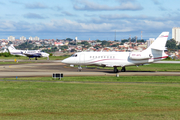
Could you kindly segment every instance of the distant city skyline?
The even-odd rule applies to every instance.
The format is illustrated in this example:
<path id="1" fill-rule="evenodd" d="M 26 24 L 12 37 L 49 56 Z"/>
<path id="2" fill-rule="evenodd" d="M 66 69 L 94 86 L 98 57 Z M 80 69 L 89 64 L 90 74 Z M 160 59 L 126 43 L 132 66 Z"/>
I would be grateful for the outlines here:
<path id="1" fill-rule="evenodd" d="M 106 32 L 101 33 L 103 32 L 97 32 L 99 33 L 80 33 L 82 34 L 83 35 L 78 36 L 76 35 L 81 34 L 79 33 L 60 33 L 63 35 L 57 35 L 52 37 L 54 38 L 52 38 L 48 36 L 46 38 L 46 35 L 43 35 L 43 38 L 39 37 L 37 34 L 33 35 L 27 35 L 25 36 L 24 34 L 23 37 L 26 37 L 26 39 L 29 39 L 29 37 L 34 37 L 36 36 L 40 38 L 41 39 L 64 39 L 68 38 L 75 39 L 77 37 L 78 37 L 78 40 L 111 40 L 111 41 L 115 40 L 115 32 L 105 33 Z M 139 40 L 141 39 L 141 33 L 139 33 L 139 36 L 133 36 L 130 34 L 124 37 L 122 37 L 124 33 L 117 33 L 116 31 L 116 40 L 128 39 L 131 35 L 131 38 L 137 37 L 138 41 Z M 142 37 L 144 40 L 148 40 L 150 38 L 156 38 L 159 36 L 153 36 L 152 34 L 152 37 L 148 37 L 151 35 L 147 33 L 146 37 L 144 36 Z M 22 34 L 21 36 L 14 35 L 9 35 L 12 36 L 16 37 L 14 38 L 16 39 L 20 39 L 20 37 L 22 37 Z M 4 38 L 0 38 L 1 39 L 7 39 L 9 36 L 8 36 Z M 172 38 L 170 35 L 168 38 L 168 40 Z"/>
<path id="2" fill-rule="evenodd" d="M 173 27 L 180 27 L 180 9 L 179 7 L 180 1 L 174 0 L 169 1 L 165 0 L 99 0 L 68 0 L 64 1 L 54 0 L 49 1 L 39 0 L 23 1 L 25 0 L 0 0 L 0 10 L 2 11 L 0 17 L 0 39 L 5 39 L 9 36 L 14 36 L 17 38 L 24 36 L 27 38 L 30 36 L 37 36 L 41 39 L 65 39 L 66 37 L 73 38 L 73 39 L 77 36 L 79 40 L 89 40 L 89 38 L 93 40 L 99 39 L 102 40 L 114 40 L 116 30 L 116 39 L 118 40 L 128 38 L 131 34 L 131 38 L 137 36 L 139 40 L 141 37 L 141 31 L 143 31 L 143 38 L 145 39 L 158 37 L 159 34 L 164 31 L 169 31 L 170 35 L 168 39 L 171 39 L 172 34 L 171 33 Z"/>

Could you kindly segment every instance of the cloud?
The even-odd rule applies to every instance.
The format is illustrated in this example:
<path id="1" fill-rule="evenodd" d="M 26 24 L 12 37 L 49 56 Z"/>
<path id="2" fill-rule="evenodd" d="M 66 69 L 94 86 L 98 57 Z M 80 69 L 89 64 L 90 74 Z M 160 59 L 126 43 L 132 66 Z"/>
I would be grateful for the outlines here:
<path id="1" fill-rule="evenodd" d="M 61 12 L 61 14 L 55 14 L 53 15 L 57 17 L 58 16 L 62 17 L 60 16 L 70 16 L 68 17 L 78 16 L 76 15 L 66 11 L 62 11 L 64 12 Z"/>
<path id="2" fill-rule="evenodd" d="M 28 9 L 45 9 L 49 8 L 45 5 L 41 3 L 36 3 L 32 4 L 25 4 L 25 7 Z"/>
<path id="3" fill-rule="evenodd" d="M 95 14 L 84 14 L 85 17 L 94 17 L 98 15 Z"/>
<path id="4" fill-rule="evenodd" d="M 151 19 L 153 18 L 145 15 L 132 16 L 125 14 L 110 14 L 108 15 L 101 15 L 99 16 L 101 19 L 114 20 L 118 19 L 116 20 L 120 19 L 118 20 L 126 19 L 124 20 L 132 19 L 130 20 L 135 19 L 141 19 L 139 20 L 146 19 Z"/>
<path id="5" fill-rule="evenodd" d="M 162 11 L 167 11 L 167 8 L 161 6 L 158 8 Z"/>
<path id="6" fill-rule="evenodd" d="M 15 1 L 10 1 L 11 3 L 16 4 L 23 4 L 23 3 Z"/>
<path id="7" fill-rule="evenodd" d="M 160 0 L 152 0 L 155 5 L 157 5 L 162 4 L 158 1 Z"/>
<path id="8" fill-rule="evenodd" d="M 43 19 L 48 18 L 41 15 L 34 13 L 28 13 L 22 16 L 26 17 L 24 18 L 33 19 Z"/>
<path id="9" fill-rule="evenodd" d="M 112 32 L 112 34 L 115 30 L 124 34 L 132 34 L 130 35 L 135 36 L 134 34 L 140 33 L 140 31 L 144 31 L 144 33 L 160 33 L 163 31 L 171 31 L 172 27 L 176 26 L 180 26 L 180 16 L 179 12 L 170 15 L 166 14 L 158 17 L 154 17 L 145 15 L 141 15 L 119 14 L 103 14 L 98 16 L 98 13 L 94 18 L 94 14 L 87 13 L 89 17 L 86 19 L 77 18 L 72 20 L 73 19 L 56 19 L 49 21 L 41 20 L 41 22 L 39 23 L 34 23 L 34 21 L 30 20 L 29 23 L 19 21 L 21 22 L 4 21 L 0 20 L 0 33 L 2 33 L 2 31 L 8 31 L 9 34 L 14 32 L 21 31 L 25 31 L 44 34 L 47 33 L 53 33 L 51 34 L 65 32 L 69 33 L 84 32 L 94 33 L 103 32 Z M 39 14 L 31 13 L 29 13 L 24 15 L 25 18 L 32 19 L 43 19 L 47 18 L 46 16 Z M 74 14 L 67 12 L 69 11 L 64 11 L 59 15 L 67 16 L 69 13 L 69 17 L 70 16 Z"/>
<path id="10" fill-rule="evenodd" d="M 57 11 L 61 11 L 63 8 L 59 6 L 54 6 L 56 7 L 52 7 L 51 9 Z"/>
<path id="11" fill-rule="evenodd" d="M 77 1 L 76 5 L 73 6 L 75 10 L 80 10 L 95 11 L 100 11 L 115 10 L 142 10 L 143 8 L 141 5 L 133 3 L 129 1 L 125 2 L 123 2 L 119 5 L 115 6 L 103 5 L 92 2 L 86 1 Z"/>
<path id="12" fill-rule="evenodd" d="M 5 5 L 5 3 L 1 2 L 0 1 L 0 5 Z"/>
<path id="13" fill-rule="evenodd" d="M 94 23 L 85 23 L 81 22 L 73 21 L 66 19 L 63 19 L 59 20 L 54 20 L 49 23 L 45 24 L 44 23 L 44 27 L 46 27 L 50 29 L 55 30 L 55 31 L 58 30 L 66 32 L 89 32 L 100 31 L 98 32 L 102 31 L 107 30 L 111 28 L 111 25 L 107 23 L 96 24 Z"/>
<path id="14" fill-rule="evenodd" d="M 63 11 L 62 14 L 66 16 L 77 16 L 69 12 L 65 11 Z"/>

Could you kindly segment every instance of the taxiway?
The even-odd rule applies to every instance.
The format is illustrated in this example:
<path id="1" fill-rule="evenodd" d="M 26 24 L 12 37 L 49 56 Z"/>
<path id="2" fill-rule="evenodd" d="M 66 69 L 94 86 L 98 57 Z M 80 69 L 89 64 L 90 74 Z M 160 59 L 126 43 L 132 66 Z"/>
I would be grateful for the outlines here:
<path id="1" fill-rule="evenodd" d="M 74 68 L 68 67 L 59 61 L 48 61 L 50 62 L 36 63 L 21 64 L 5 65 L 0 65 L 0 76 L 1 78 L 10 77 L 36 77 L 40 76 L 45 77 L 51 77 L 53 73 L 63 73 L 65 78 L 65 76 L 107 76 L 114 76 L 118 75 L 111 70 L 103 69 L 91 68 L 84 68 L 83 67 L 82 72 L 78 72 L 77 69 L 78 68 Z M 128 71 L 126 72 L 122 72 L 118 73 L 120 77 L 121 76 L 172 76 L 180 76 L 180 72 L 140 72 L 132 71 Z"/>

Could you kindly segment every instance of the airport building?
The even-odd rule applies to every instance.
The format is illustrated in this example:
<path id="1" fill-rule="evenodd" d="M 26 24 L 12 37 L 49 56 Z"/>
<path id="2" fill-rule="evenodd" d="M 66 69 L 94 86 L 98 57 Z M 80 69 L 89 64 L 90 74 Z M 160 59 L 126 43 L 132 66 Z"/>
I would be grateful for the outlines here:
<path id="1" fill-rule="evenodd" d="M 10 36 L 9 35 L 8 40 L 13 41 L 15 41 L 15 37 L 14 36 Z"/>
<path id="2" fill-rule="evenodd" d="M 172 29 L 172 39 L 175 39 L 179 44 L 180 42 L 180 27 L 175 27 L 173 28 Z"/>

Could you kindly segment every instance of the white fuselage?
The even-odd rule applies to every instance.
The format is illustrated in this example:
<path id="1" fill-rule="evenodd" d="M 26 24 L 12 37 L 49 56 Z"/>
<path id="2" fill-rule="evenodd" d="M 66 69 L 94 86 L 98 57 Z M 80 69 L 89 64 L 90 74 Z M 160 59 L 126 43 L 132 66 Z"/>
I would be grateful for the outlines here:
<path id="1" fill-rule="evenodd" d="M 167 55 L 163 52 L 162 54 L 158 54 L 154 56 L 150 56 L 149 58 L 135 59 L 133 59 L 130 57 L 132 53 L 130 52 L 79 52 L 81 53 L 76 53 L 70 57 L 62 61 L 64 63 L 72 65 L 92 65 L 108 67 L 119 67 L 130 66 L 143 64 L 147 63 L 151 63 L 162 59 L 167 57 L 169 55 Z M 141 56 L 141 54 L 135 53 L 135 55 L 140 56 Z"/>
<path id="2" fill-rule="evenodd" d="M 122 70 L 120 71 L 126 71 L 125 68 L 125 66 L 142 65 L 142 64 L 151 63 L 161 60 L 167 57 L 168 57 L 168 55 L 164 53 L 166 43 L 169 33 L 170 32 L 162 32 L 154 42 L 145 50 L 141 52 L 84 52 L 76 53 L 70 57 L 61 61 L 64 63 L 72 65 L 92 65 L 108 67 L 114 67 L 114 72 L 118 72 L 117 67 L 122 67 Z"/>

